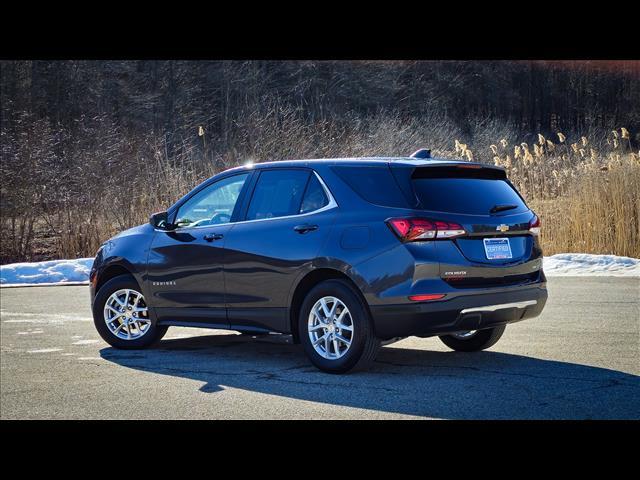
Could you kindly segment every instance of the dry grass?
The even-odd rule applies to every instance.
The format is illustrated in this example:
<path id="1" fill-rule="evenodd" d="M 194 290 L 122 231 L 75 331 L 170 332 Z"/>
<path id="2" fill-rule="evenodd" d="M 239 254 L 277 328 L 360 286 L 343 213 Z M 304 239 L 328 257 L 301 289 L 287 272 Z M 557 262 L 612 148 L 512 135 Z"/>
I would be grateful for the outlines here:
<path id="1" fill-rule="evenodd" d="M 102 242 L 119 231 L 147 221 L 149 214 L 166 208 L 200 182 L 217 172 L 250 161 L 353 156 L 395 156 L 409 153 L 422 146 L 431 148 L 435 156 L 472 160 L 504 166 L 512 180 L 542 220 L 542 243 L 546 254 L 565 252 L 604 253 L 640 257 L 640 152 L 632 151 L 628 131 L 594 132 L 589 135 L 556 134 L 550 139 L 537 134 L 525 143 L 503 124 L 482 122 L 462 130 L 441 118 L 404 119 L 393 113 L 384 113 L 368 118 L 355 117 L 341 123 L 325 121 L 310 124 L 293 110 L 268 108 L 247 117 L 244 124 L 238 126 L 234 137 L 226 140 L 198 136 L 198 129 L 194 127 L 194 138 L 184 140 L 170 156 L 165 140 L 151 134 L 146 138 L 125 138 L 117 129 L 86 133 L 105 139 L 101 151 L 70 151 L 57 160 L 46 157 L 52 149 L 43 139 L 38 145 L 16 143 L 19 149 L 6 142 L 5 165 L 16 165 L 4 173 L 3 200 L 5 206 L 2 218 L 3 235 L 0 255 L 2 262 L 92 256 Z"/>
<path id="2" fill-rule="evenodd" d="M 538 142 L 530 146 L 525 143 L 511 146 L 506 140 L 490 146 L 494 163 L 506 168 L 511 179 L 542 219 L 542 242 L 545 253 L 576 252 L 611 254 L 640 257 L 640 152 L 632 152 L 629 141 L 629 132 L 624 128 L 611 132 L 597 142 L 583 135 L 570 144 L 566 136 L 559 132 L 554 140 L 538 135 Z"/>

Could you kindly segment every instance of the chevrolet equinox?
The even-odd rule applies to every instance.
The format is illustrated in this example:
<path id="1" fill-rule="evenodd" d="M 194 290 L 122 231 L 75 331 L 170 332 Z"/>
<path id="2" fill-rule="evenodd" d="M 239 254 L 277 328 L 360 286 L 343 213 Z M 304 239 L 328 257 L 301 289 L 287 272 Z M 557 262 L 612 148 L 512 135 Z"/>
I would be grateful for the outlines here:
<path id="1" fill-rule="evenodd" d="M 271 162 L 234 168 L 211 177 L 163 212 L 151 215 L 150 222 L 124 231 L 101 245 L 90 273 L 92 310 L 96 328 L 104 340 L 115 348 L 132 349 L 148 347 L 161 339 L 170 325 L 234 330 L 254 335 L 274 332 L 291 335 L 318 369 L 335 374 L 365 368 L 373 361 L 380 346 L 408 336 L 438 336 L 451 349 L 468 352 L 485 349 L 497 343 L 507 324 L 539 315 L 548 299 L 539 240 L 540 223 L 501 168 L 472 162 L 432 159 L 424 150 L 411 157 L 304 160 Z"/>

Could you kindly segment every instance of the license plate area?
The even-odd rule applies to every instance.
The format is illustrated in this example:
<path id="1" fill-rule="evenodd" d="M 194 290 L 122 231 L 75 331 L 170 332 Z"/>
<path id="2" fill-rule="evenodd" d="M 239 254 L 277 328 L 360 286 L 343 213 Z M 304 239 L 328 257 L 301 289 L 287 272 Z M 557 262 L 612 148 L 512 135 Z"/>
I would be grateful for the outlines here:
<path id="1" fill-rule="evenodd" d="M 508 238 L 484 238 L 483 241 L 486 256 L 488 260 L 497 260 L 512 259 L 512 253 L 510 243 Z"/>

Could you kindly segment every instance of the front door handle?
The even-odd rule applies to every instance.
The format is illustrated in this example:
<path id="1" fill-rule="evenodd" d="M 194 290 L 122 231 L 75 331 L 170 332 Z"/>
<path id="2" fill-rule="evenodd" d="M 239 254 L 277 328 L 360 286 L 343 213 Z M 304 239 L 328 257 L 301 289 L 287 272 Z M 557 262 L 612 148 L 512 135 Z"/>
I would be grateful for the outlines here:
<path id="1" fill-rule="evenodd" d="M 204 236 L 204 239 L 209 242 L 216 240 L 222 239 L 224 235 L 220 234 L 210 233 Z"/>
<path id="2" fill-rule="evenodd" d="M 302 224 L 304 225 L 299 225 L 294 227 L 294 230 L 299 233 L 302 234 L 319 229 L 318 225 Z"/>

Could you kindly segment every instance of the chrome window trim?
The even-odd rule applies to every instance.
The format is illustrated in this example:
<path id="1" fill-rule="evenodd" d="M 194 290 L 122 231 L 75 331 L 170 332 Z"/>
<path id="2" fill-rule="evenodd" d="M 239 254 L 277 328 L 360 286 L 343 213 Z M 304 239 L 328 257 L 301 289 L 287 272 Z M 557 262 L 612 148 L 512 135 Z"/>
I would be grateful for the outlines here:
<path id="1" fill-rule="evenodd" d="M 220 226 L 232 225 L 256 222 L 303 217 L 327 211 L 338 207 L 338 204 L 321 176 L 315 171 L 315 170 L 311 170 L 319 181 L 326 195 L 329 200 L 328 204 L 316 210 L 309 212 L 298 214 L 283 216 L 260 219 L 246 220 L 213 225 L 207 225 L 192 227 L 180 227 L 173 230 L 163 230 L 155 228 L 153 229 L 160 232 L 172 232 L 203 229 L 206 228 L 214 228 Z"/>

